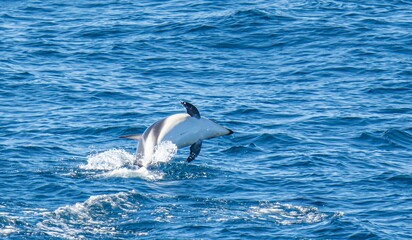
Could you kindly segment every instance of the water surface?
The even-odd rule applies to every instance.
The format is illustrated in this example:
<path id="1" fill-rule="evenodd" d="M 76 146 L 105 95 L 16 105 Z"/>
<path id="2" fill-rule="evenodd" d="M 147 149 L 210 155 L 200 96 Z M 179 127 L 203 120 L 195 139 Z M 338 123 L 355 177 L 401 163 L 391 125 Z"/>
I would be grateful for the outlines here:
<path id="1" fill-rule="evenodd" d="M 298 0 L 250 3 L 243 1 L 73 1 L 29 1 L 0 1 L 0 165 L 0 237 L 7 239 L 217 239 L 410 239 L 412 235 L 412 167 L 412 129 L 411 125 L 412 109 L 412 4 L 408 1 L 320 1 Z M 200 156 L 190 164 L 186 163 L 188 148 L 168 156 L 174 147 L 166 144 L 160 153 L 158 162 L 148 169 L 131 167 L 137 143 L 117 138 L 122 135 L 140 133 L 157 120 L 172 114 L 184 112 L 179 100 L 186 100 L 197 106 L 201 114 L 233 130 L 233 135 L 205 141 Z"/>

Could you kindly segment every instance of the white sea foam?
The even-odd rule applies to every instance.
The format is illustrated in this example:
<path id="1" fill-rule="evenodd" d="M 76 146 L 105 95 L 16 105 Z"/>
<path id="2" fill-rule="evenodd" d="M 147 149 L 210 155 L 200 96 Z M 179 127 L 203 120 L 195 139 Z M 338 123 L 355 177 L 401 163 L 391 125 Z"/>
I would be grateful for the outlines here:
<path id="1" fill-rule="evenodd" d="M 2 228 L 0 228 L 0 236 L 5 236 L 9 235 L 18 231 L 15 227 L 11 226 L 6 226 Z"/>
<path id="2" fill-rule="evenodd" d="M 122 149 L 114 149 L 95 154 L 88 156 L 87 164 L 83 165 L 80 165 L 80 169 L 89 170 L 102 170 L 106 172 L 97 174 L 97 177 L 111 177 L 132 178 L 136 177 L 152 181 L 163 179 L 164 173 L 153 170 L 149 170 L 151 166 L 156 166 L 162 163 L 168 162 L 173 158 L 177 151 L 176 145 L 168 141 L 167 142 L 163 142 L 156 147 L 154 155 L 149 158 L 140 160 L 143 166 L 144 167 L 137 168 L 136 163 L 136 157 Z"/>
<path id="3" fill-rule="evenodd" d="M 10 213 L 0 211 L 0 237 L 8 236 L 9 235 L 18 232 L 19 230 L 15 227 L 17 222 L 19 218 L 10 214 Z M 0 209 L 7 208 L 3 205 L 0 205 Z"/>
<path id="4" fill-rule="evenodd" d="M 253 217 L 263 220 L 271 220 L 281 225 L 305 224 L 312 224 L 320 222 L 325 219 L 327 215 L 318 211 L 318 209 L 314 207 L 310 207 L 296 206 L 288 204 L 282 204 L 278 203 L 270 204 L 265 203 L 258 206 L 251 207 L 249 210 Z"/>
<path id="5" fill-rule="evenodd" d="M 139 211 L 140 205 L 130 201 L 130 197 L 137 193 L 133 191 L 128 192 L 122 192 L 114 194 L 107 194 L 89 197 L 86 201 L 60 207 L 52 212 L 44 212 L 43 215 L 44 220 L 36 225 L 39 231 L 43 232 L 51 236 L 66 239 L 86 239 L 88 234 L 99 235 L 107 235 L 116 236 L 117 232 L 115 222 L 111 222 L 113 212 L 120 212 L 123 214 L 127 214 Z M 136 233 L 137 236 L 148 234 L 144 232 Z"/>
<path id="6" fill-rule="evenodd" d="M 120 168 L 127 165 L 133 165 L 135 158 L 133 155 L 121 149 L 110 149 L 112 150 L 105 151 L 100 153 L 89 155 L 87 160 L 87 164 L 79 166 L 81 169 L 90 170 L 111 170 Z"/>
<path id="7" fill-rule="evenodd" d="M 162 179 L 164 175 L 162 172 L 149 170 L 145 167 L 137 168 L 138 169 L 133 169 L 125 167 L 121 167 L 123 168 L 116 169 L 100 174 L 96 175 L 99 177 L 109 177 L 130 178 L 140 178 L 151 181 L 154 181 Z"/>
<path id="8" fill-rule="evenodd" d="M 155 152 L 152 157 L 148 158 L 145 158 L 141 160 L 144 167 L 153 166 L 159 165 L 159 164 L 168 162 L 174 157 L 177 152 L 177 146 L 171 142 L 169 141 L 164 141 L 166 142 L 162 142 L 157 146 L 155 148 Z"/>

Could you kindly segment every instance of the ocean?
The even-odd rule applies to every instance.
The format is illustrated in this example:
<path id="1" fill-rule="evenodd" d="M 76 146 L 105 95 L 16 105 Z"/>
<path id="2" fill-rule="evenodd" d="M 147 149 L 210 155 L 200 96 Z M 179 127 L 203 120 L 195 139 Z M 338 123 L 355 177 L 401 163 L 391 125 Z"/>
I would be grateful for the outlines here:
<path id="1" fill-rule="evenodd" d="M 122 0 L 80 1 L 1 0 L 0 8 L 0 239 L 412 239 L 412 2 L 406 0 L 354 1 L 319 0 L 241 1 Z M 173 114 L 186 112 L 180 104 L 182 100 L 194 104 L 202 115 L 232 130 L 234 134 L 204 141 L 200 155 L 191 163 L 185 162 L 190 148 L 178 149 L 170 141 L 160 146 L 151 166 L 142 169 L 133 165 L 137 143 L 118 136 L 141 133 L 154 122 Z"/>

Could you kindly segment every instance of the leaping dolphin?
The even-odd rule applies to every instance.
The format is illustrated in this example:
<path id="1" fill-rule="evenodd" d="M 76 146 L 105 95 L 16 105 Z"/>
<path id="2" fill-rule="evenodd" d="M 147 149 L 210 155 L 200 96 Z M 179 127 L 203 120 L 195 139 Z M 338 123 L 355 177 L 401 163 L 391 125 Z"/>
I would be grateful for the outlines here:
<path id="1" fill-rule="evenodd" d="M 145 130 L 143 134 L 121 136 L 121 138 L 131 139 L 139 141 L 136 157 L 138 161 L 137 164 L 140 168 L 142 165 L 142 160 L 150 158 L 153 156 L 156 146 L 165 141 L 169 141 L 176 145 L 178 149 L 188 146 L 190 146 L 190 154 L 187 159 L 187 162 L 191 162 L 199 155 L 203 140 L 225 135 L 229 135 L 234 132 L 206 118 L 200 116 L 198 109 L 193 105 L 187 102 L 180 102 L 186 109 L 188 113 L 175 114 L 160 120 L 156 122 Z"/>

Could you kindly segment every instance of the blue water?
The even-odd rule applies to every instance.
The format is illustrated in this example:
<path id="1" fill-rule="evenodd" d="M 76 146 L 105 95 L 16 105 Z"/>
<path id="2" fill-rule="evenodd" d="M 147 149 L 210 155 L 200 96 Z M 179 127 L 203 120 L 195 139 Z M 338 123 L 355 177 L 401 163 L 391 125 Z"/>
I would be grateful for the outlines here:
<path id="1" fill-rule="evenodd" d="M 15 1 L 1 0 L 0 8 L 0 238 L 9 239 L 411 239 L 412 232 L 412 3 L 406 0 L 336 1 L 291 0 L 287 1 L 134 1 L 122 0 L 84 1 Z M 136 142 L 117 138 L 122 135 L 140 133 L 156 121 L 172 114 L 185 112 L 179 100 L 186 100 L 197 106 L 201 114 L 234 131 L 233 135 L 205 141 L 199 157 L 190 164 L 184 162 L 189 153 L 188 147 L 170 155 L 171 146 L 165 146 L 155 164 L 147 169 L 138 169 L 132 166 Z"/>

